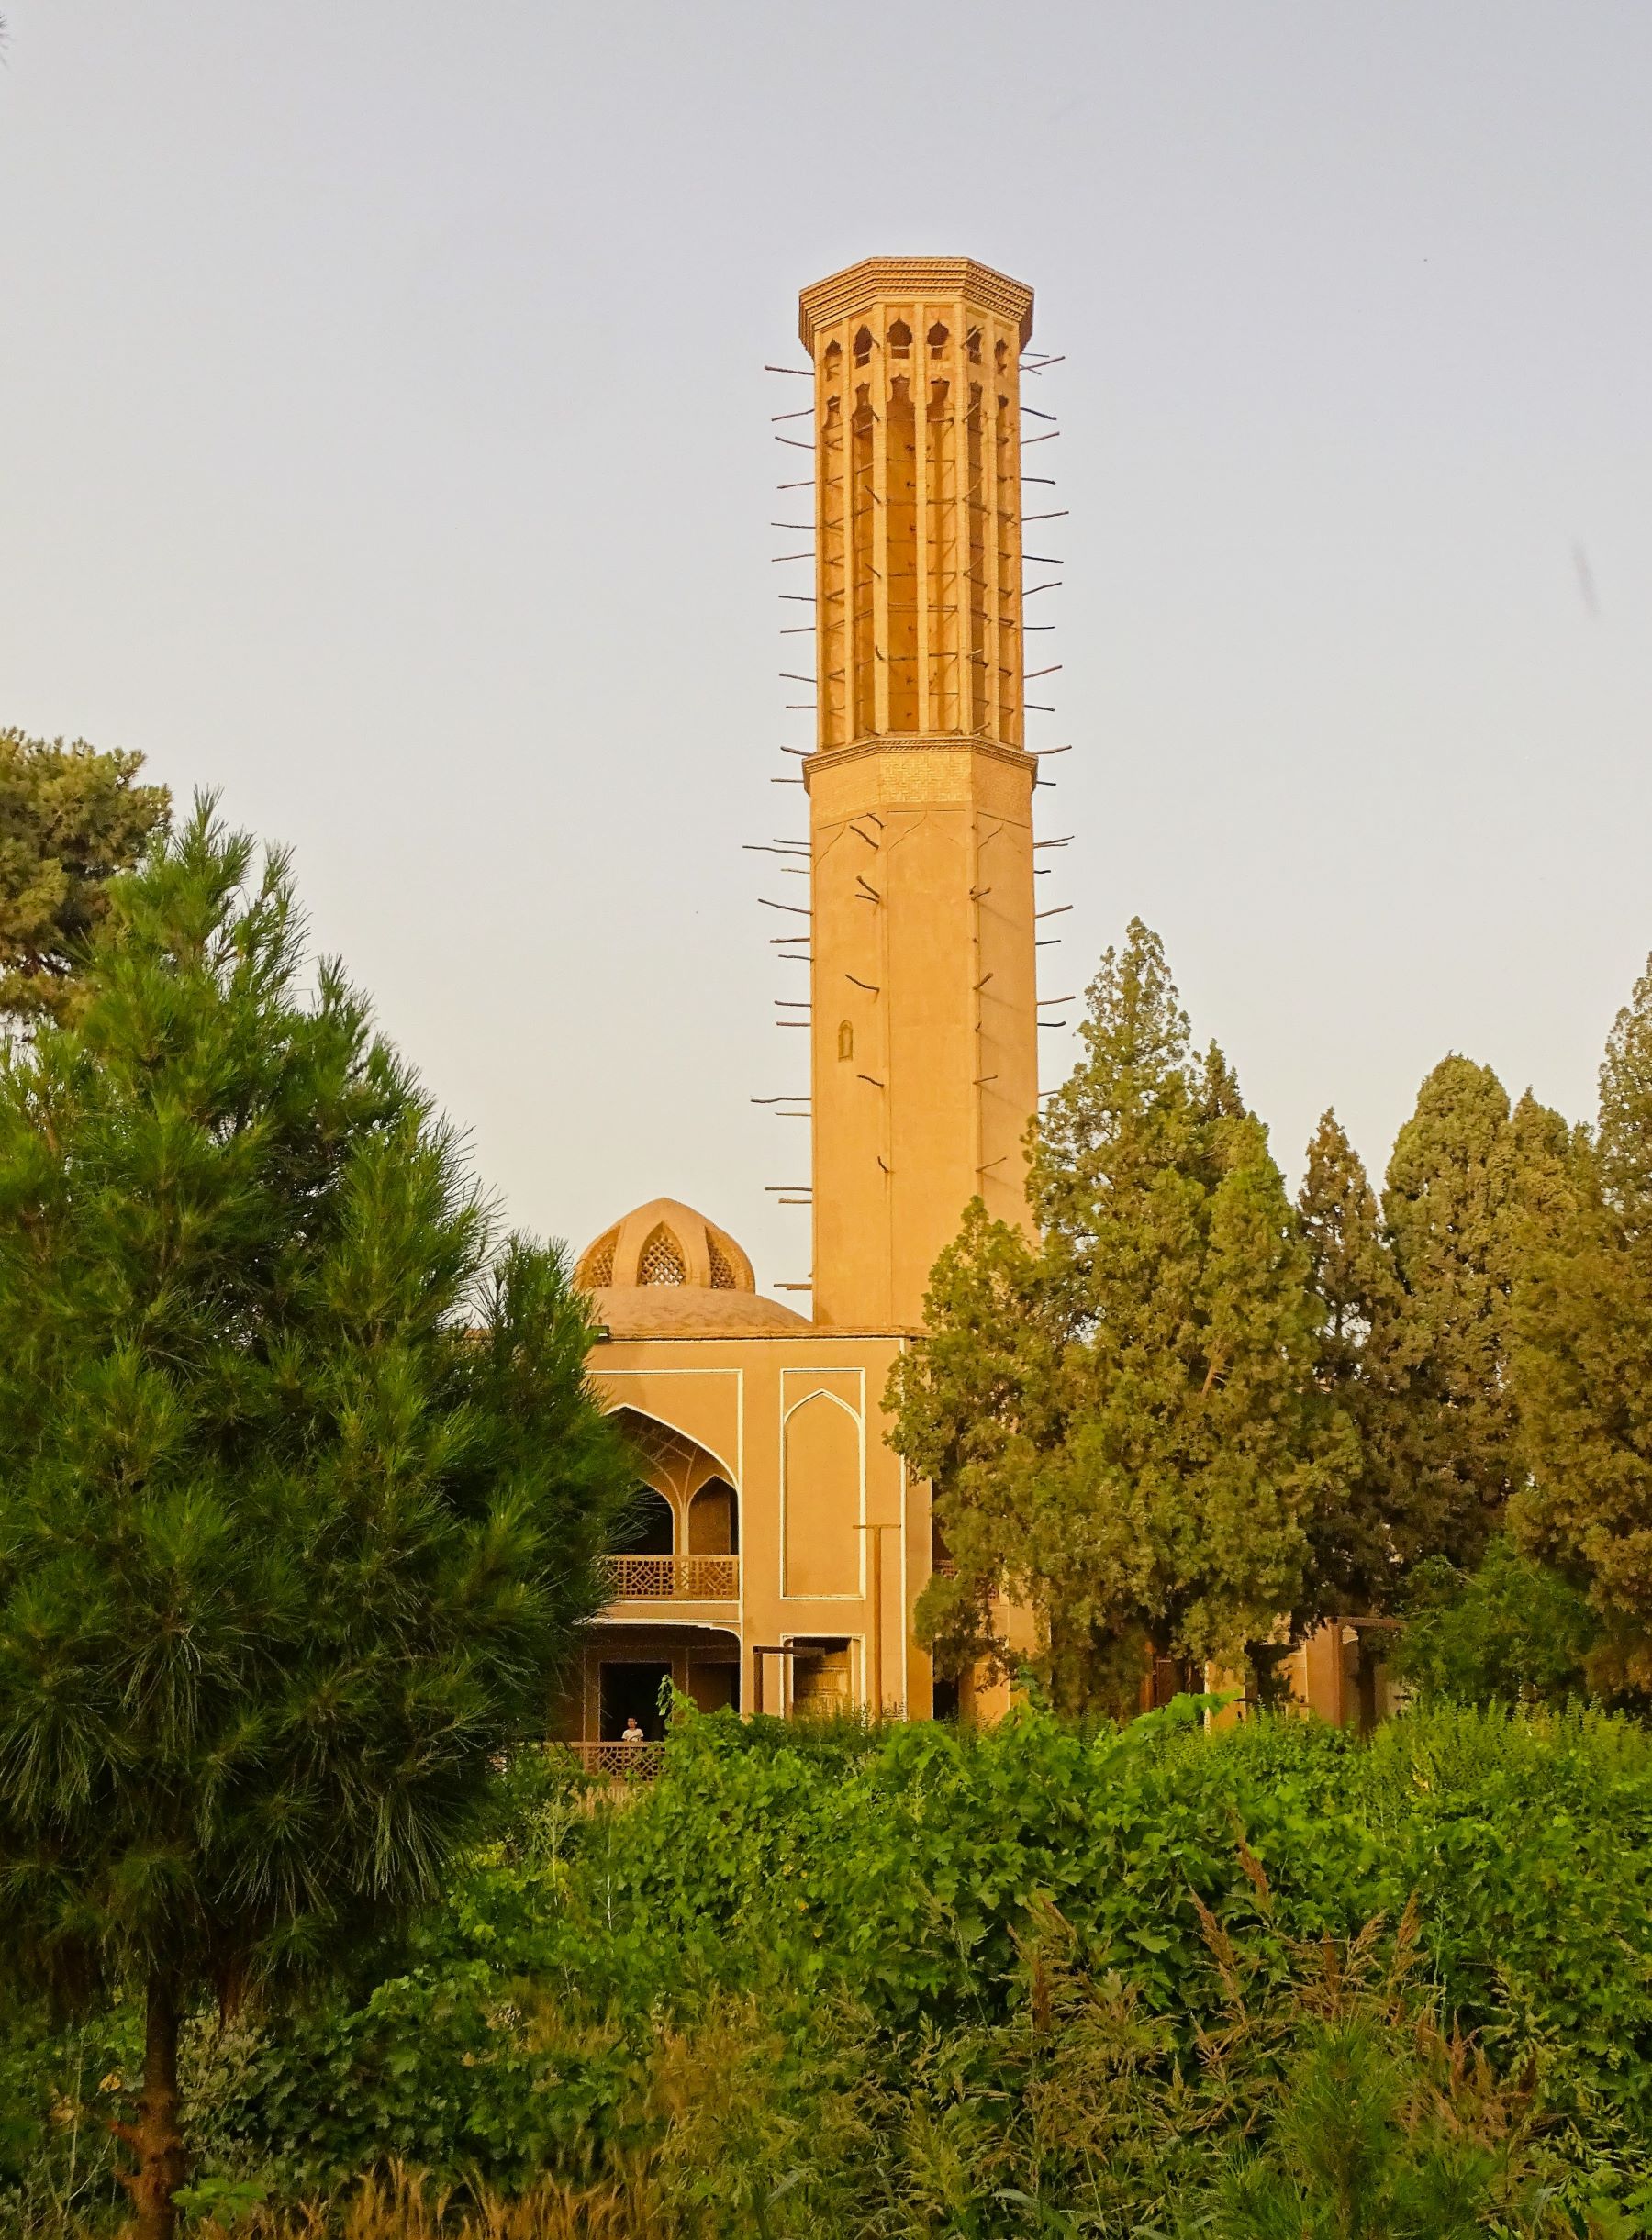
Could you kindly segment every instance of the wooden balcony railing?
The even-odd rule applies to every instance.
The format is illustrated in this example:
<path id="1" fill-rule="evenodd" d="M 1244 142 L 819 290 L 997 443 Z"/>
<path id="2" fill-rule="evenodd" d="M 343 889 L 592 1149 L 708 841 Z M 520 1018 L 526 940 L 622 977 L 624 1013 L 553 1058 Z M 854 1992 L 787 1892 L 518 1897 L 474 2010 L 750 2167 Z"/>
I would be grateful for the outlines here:
<path id="1" fill-rule="evenodd" d="M 731 1601 L 739 1599 L 739 1555 L 620 1555 L 605 1559 L 604 1569 L 613 1599 Z"/>
<path id="2" fill-rule="evenodd" d="M 563 1743 L 551 1745 L 552 1749 L 564 1752 L 577 1762 L 584 1771 L 618 1782 L 651 1781 L 662 1768 L 664 1746 L 662 1743 L 612 1741 Z"/>

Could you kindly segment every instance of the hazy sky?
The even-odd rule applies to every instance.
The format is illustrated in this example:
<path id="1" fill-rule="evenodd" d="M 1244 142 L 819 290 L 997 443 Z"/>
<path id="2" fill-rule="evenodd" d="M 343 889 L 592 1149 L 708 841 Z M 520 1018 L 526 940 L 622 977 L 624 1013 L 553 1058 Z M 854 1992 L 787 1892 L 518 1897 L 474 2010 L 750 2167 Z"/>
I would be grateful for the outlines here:
<path id="1" fill-rule="evenodd" d="M 1648 0 L 0 0 L 0 721 L 141 749 L 174 790 L 218 786 L 234 819 L 292 843 L 318 943 L 341 954 L 457 1120 L 515 1220 L 578 1243 L 650 1195 L 686 1197 L 749 1243 L 764 1282 L 806 1274 L 808 1214 L 765 1203 L 764 1185 L 800 1179 L 805 1132 L 747 1100 L 802 1087 L 800 1040 L 771 1024 L 783 982 L 753 841 L 802 830 L 801 791 L 769 785 L 805 718 L 784 716 L 776 585 L 774 414 L 800 401 L 763 362 L 798 364 L 797 288 L 866 253 L 971 253 L 1035 285 L 1037 346 L 1066 355 L 1032 400 L 1060 409 L 1061 557 L 1058 710 L 1032 743 L 1075 742 L 1040 810 L 1060 855 L 1066 945 L 1044 952 L 1048 994 L 1078 988 L 1133 912 L 1162 931 L 1197 1029 L 1224 1042 L 1289 1170 L 1328 1101 L 1379 1167 L 1425 1068 L 1457 1047 L 1575 1114 L 1591 1111 L 1601 1042 L 1652 944 L 1652 14 Z M 1070 1062 L 1066 1035 L 1045 1035 L 1046 1083 Z"/>

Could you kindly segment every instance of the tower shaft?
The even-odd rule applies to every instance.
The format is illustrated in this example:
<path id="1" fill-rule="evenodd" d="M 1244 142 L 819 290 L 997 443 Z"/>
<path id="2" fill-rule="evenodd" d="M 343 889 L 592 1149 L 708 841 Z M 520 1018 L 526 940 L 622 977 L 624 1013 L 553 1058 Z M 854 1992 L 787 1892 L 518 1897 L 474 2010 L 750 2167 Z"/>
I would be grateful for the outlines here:
<path id="1" fill-rule="evenodd" d="M 975 1194 L 1002 1219 L 1025 1221 L 1021 1142 L 1037 1100 L 1032 792 L 1036 764 L 1024 747 L 1019 356 L 1031 332 L 1031 291 L 966 259 L 873 259 L 804 291 L 800 331 L 815 362 L 817 741 L 804 767 L 811 804 L 814 1309 L 819 1322 L 871 1329 L 920 1324 L 928 1274 Z"/>

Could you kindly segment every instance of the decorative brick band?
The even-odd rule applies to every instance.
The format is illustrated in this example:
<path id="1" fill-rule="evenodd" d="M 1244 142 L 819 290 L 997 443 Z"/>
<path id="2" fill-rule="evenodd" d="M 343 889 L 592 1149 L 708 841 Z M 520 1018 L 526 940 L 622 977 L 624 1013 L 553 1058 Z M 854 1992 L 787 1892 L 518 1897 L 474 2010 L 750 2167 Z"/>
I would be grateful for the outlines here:
<path id="1" fill-rule="evenodd" d="M 955 733 L 932 735 L 898 734 L 867 734 L 843 746 L 818 750 L 799 764 L 807 784 L 813 770 L 837 767 L 872 756 L 899 755 L 976 754 L 1025 772 L 1030 779 L 1036 775 L 1036 758 L 1025 750 L 976 735 Z"/>

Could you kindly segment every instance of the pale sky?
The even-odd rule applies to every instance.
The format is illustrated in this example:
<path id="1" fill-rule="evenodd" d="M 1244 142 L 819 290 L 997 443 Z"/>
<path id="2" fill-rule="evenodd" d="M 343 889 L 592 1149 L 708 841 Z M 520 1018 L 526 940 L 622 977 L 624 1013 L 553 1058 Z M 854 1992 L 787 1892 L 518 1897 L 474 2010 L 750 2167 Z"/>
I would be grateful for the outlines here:
<path id="1" fill-rule="evenodd" d="M 762 365 L 798 363 L 797 289 L 866 253 L 972 253 L 1035 286 L 1036 346 L 1066 358 L 1030 398 L 1059 412 L 1060 607 L 1058 707 L 1032 743 L 1075 742 L 1038 804 L 1059 854 L 1066 946 L 1044 951 L 1046 994 L 1077 990 L 1133 912 L 1162 932 L 1198 1031 L 1223 1042 L 1289 1172 L 1327 1102 L 1378 1170 L 1426 1067 L 1455 1047 L 1576 1115 L 1591 1112 L 1601 1042 L 1652 945 L 1652 14 L 1648 0 L 643 0 L 574 6 L 564 0 L 0 0 L 0 721 L 141 750 L 176 793 L 218 786 L 234 820 L 292 844 L 318 944 L 340 953 L 457 1121 L 513 1221 L 578 1243 L 652 1195 L 685 1197 L 747 1243 L 765 1284 L 807 1274 L 809 1217 L 764 1195 L 804 1176 L 805 1130 L 747 1101 L 802 1087 L 800 1037 L 772 1026 L 782 979 L 755 841 L 803 830 L 777 744 L 806 740 L 780 682 L 775 484 L 790 477 L 768 418 L 807 395 Z M 1046 1085 L 1071 1063 L 1067 1036 L 1044 1036 Z"/>

